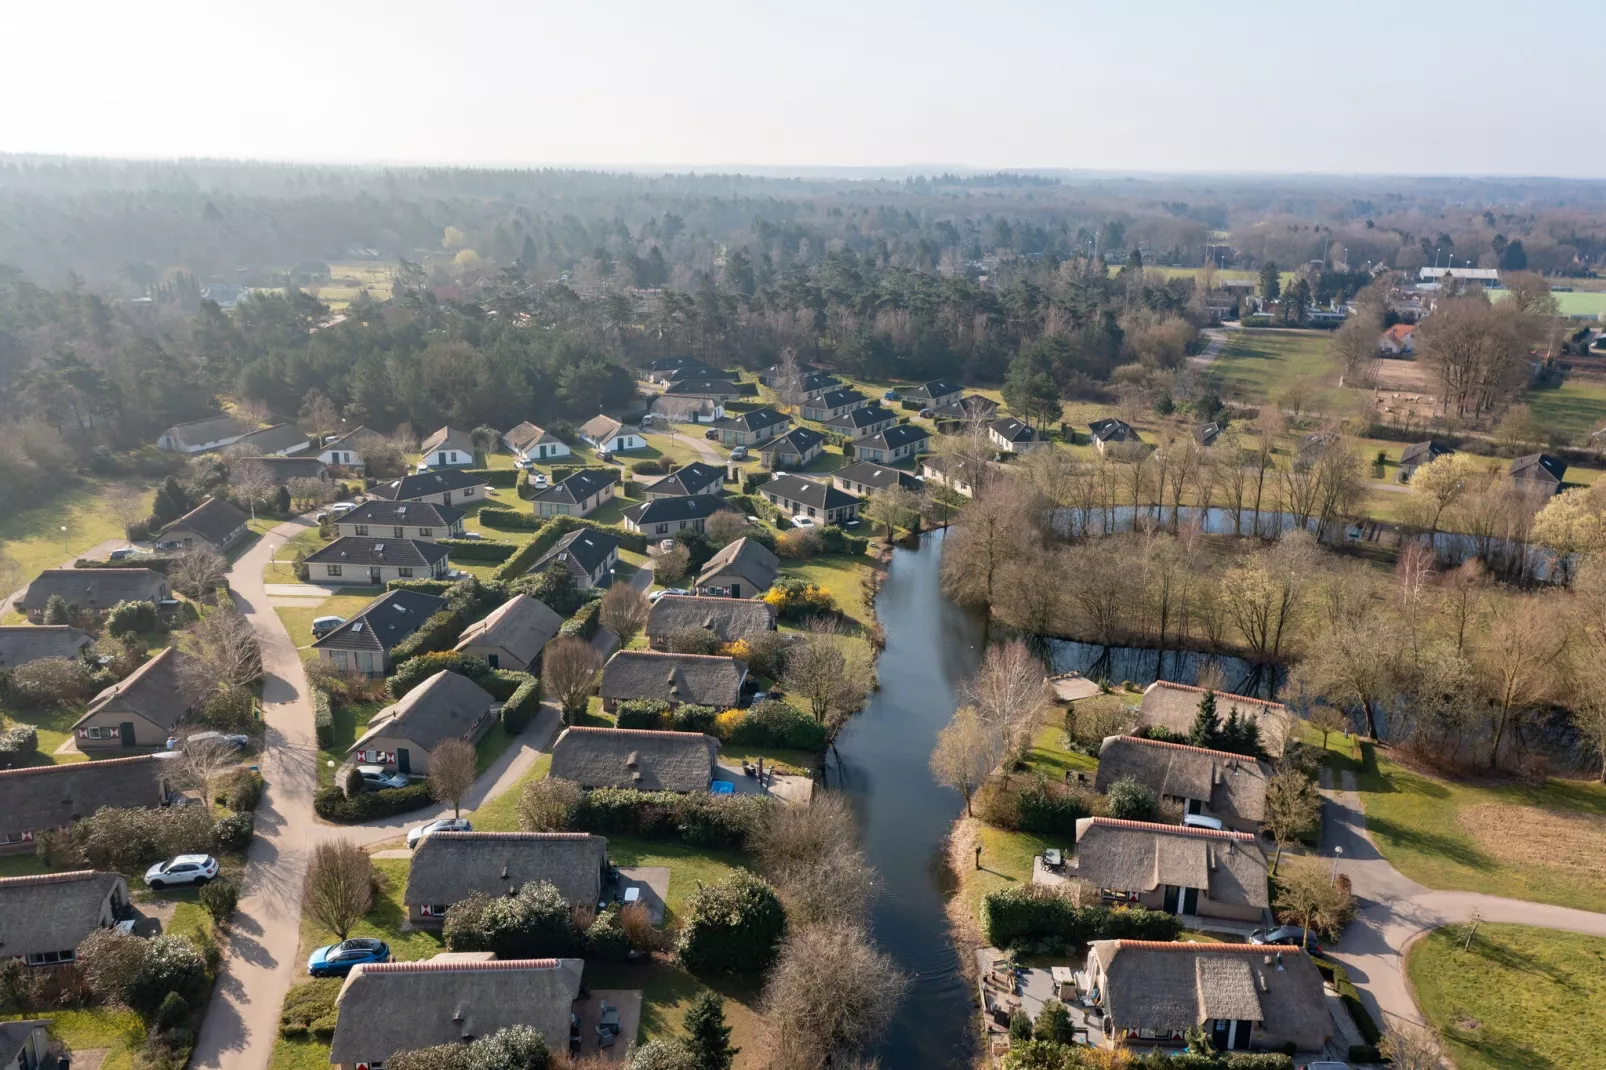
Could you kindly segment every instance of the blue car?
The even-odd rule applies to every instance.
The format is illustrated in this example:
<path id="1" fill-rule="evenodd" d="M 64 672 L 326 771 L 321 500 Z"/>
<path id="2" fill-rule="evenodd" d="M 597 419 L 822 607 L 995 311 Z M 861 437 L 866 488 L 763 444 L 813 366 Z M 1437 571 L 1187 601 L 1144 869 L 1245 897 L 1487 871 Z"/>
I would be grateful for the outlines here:
<path id="1" fill-rule="evenodd" d="M 356 965 L 388 962 L 392 955 L 387 943 L 377 939 L 357 938 L 315 949 L 309 957 L 307 965 L 309 975 L 316 977 L 345 976 Z"/>

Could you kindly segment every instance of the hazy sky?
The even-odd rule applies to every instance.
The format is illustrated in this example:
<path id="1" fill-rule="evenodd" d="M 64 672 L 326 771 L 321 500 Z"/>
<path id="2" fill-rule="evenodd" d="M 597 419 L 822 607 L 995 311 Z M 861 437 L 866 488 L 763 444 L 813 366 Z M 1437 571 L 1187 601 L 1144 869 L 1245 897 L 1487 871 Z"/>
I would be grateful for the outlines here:
<path id="1" fill-rule="evenodd" d="M 1340 5 L 1240 0 L 999 0 L 965 5 L 944 0 L 640 0 L 485 0 L 469 3 L 357 0 L 194 3 L 175 0 L 19 0 L 4 6 L 7 45 L 0 69 L 0 150 L 155 157 L 190 155 L 332 161 L 700 166 L 895 166 L 908 164 L 1158 170 L 1536 174 L 1606 177 L 1606 111 L 1594 97 L 1593 46 L 1606 37 L 1604 0 L 1543 0 L 1525 5 L 1467 0 L 1356 0 Z"/>

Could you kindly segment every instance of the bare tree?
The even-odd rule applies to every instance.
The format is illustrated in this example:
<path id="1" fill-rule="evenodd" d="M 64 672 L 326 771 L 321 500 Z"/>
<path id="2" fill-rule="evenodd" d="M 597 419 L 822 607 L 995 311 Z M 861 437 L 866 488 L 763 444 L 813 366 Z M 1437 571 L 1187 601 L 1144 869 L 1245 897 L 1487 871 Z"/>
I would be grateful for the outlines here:
<path id="1" fill-rule="evenodd" d="M 303 399 L 299 415 L 304 425 L 311 428 L 314 433 L 320 436 L 328 434 L 338 423 L 339 418 L 337 406 L 323 393 L 315 389 L 307 392 Z"/>
<path id="2" fill-rule="evenodd" d="M 1394 694 L 1397 677 L 1398 652 L 1404 639 L 1381 614 L 1373 613 L 1361 620 L 1341 623 L 1314 642 L 1294 671 L 1299 686 L 1311 695 L 1335 706 L 1360 705 L 1368 735 L 1379 738 L 1377 714 L 1383 702 Z"/>
<path id="3" fill-rule="evenodd" d="M 224 602 L 200 620 L 189 632 L 193 639 L 191 656 L 179 661 L 179 683 L 189 701 L 199 703 L 215 692 L 230 697 L 248 694 L 248 688 L 262 676 L 261 646 L 249 621 L 228 602 Z"/>
<path id="4" fill-rule="evenodd" d="M 1265 827 L 1278 845 L 1272 872 L 1277 872 L 1285 845 L 1295 841 L 1299 834 L 1320 821 L 1321 801 L 1310 779 L 1297 769 L 1285 769 L 1273 775 L 1267 784 L 1265 803 Z"/>
<path id="5" fill-rule="evenodd" d="M 654 569 L 654 579 L 665 586 L 674 586 L 688 578 L 690 561 L 690 552 L 684 544 L 677 541 L 670 550 L 662 552 L 653 559 Z"/>
<path id="6" fill-rule="evenodd" d="M 201 792 L 203 800 L 209 805 L 214 797 L 213 786 L 221 776 L 239 765 L 238 755 L 233 746 L 219 738 L 211 737 L 204 739 L 185 738 L 181 741 L 179 767 L 182 778 L 189 786 Z"/>
<path id="7" fill-rule="evenodd" d="M 1048 688 L 1042 663 L 1020 639 L 989 646 L 979 668 L 964 689 L 965 697 L 974 707 L 980 721 L 998 735 L 1003 747 L 1001 757 L 1006 761 L 1016 761 L 1024 758 L 1049 706 Z"/>
<path id="8" fill-rule="evenodd" d="M 850 922 L 799 926 L 790 933 L 766 987 L 763 1002 L 764 1016 L 775 1037 L 771 1065 L 779 1070 L 817 1070 L 828 1063 L 835 1066 L 880 1037 L 907 988 L 907 979 L 888 956 L 878 950 L 862 928 Z"/>
<path id="9" fill-rule="evenodd" d="M 255 505 L 272 493 L 276 484 L 273 476 L 267 466 L 256 460 L 247 460 L 231 466 L 230 473 L 230 483 L 237 493 L 247 501 L 253 521 L 255 518 Z"/>
<path id="10" fill-rule="evenodd" d="M 789 650 L 783 679 L 787 688 L 805 701 L 814 718 L 825 727 L 828 740 L 833 741 L 850 716 L 860 708 L 873 685 L 874 671 L 868 655 L 868 644 L 845 641 L 830 624 L 821 623 Z"/>
<path id="11" fill-rule="evenodd" d="M 1396 1017 L 1386 1028 L 1380 1046 L 1380 1051 L 1388 1060 L 1392 1070 L 1441 1070 L 1443 1063 L 1440 1053 L 1436 1033 L 1431 1029 Z"/>
<path id="12" fill-rule="evenodd" d="M 599 680 L 603 660 L 596 650 L 583 640 L 573 637 L 559 637 L 548 644 L 542 655 L 543 681 L 545 691 L 557 699 L 561 707 L 564 723 L 572 725 L 578 717 L 585 713 L 588 701 Z"/>
<path id="13" fill-rule="evenodd" d="M 712 547 L 722 547 L 744 535 L 748 526 L 745 516 L 736 511 L 720 511 L 709 517 L 705 523 L 705 532 Z"/>
<path id="14" fill-rule="evenodd" d="M 144 520 L 150 513 L 149 495 L 137 487 L 128 483 L 116 482 L 107 489 L 107 502 L 122 526 L 125 532 L 137 522 Z M 9 590 L 4 581 L 3 571 L 0 571 L 0 590 Z"/>
<path id="15" fill-rule="evenodd" d="M 1475 658 L 1493 708 L 1488 763 L 1491 769 L 1496 766 L 1502 742 L 1514 721 L 1553 695 L 1557 680 L 1556 665 L 1566 649 L 1569 637 L 1548 600 L 1536 595 L 1518 596 L 1494 620 Z"/>
<path id="16" fill-rule="evenodd" d="M 1277 910 L 1295 916 L 1308 937 L 1310 931 L 1332 932 L 1343 927 L 1354 911 L 1354 897 L 1347 887 L 1332 878 L 1324 865 L 1315 859 L 1309 859 L 1279 875 L 1275 906 Z"/>
<path id="17" fill-rule="evenodd" d="M 449 739 L 440 743 L 429 755 L 428 772 L 428 786 L 432 798 L 441 803 L 450 803 L 454 809 L 454 816 L 460 816 L 461 799 L 473 785 L 476 774 L 476 750 L 471 744 L 459 739 Z"/>
<path id="18" fill-rule="evenodd" d="M 782 353 L 776 367 L 775 384 L 774 388 L 779 405 L 789 409 L 800 407 L 804 399 L 802 385 L 804 373 L 793 349 L 788 347 Z"/>
<path id="19" fill-rule="evenodd" d="M 224 557 L 210 548 L 199 547 L 181 552 L 169 572 L 169 577 L 175 589 L 192 599 L 201 599 L 212 592 L 225 579 L 228 569 L 228 563 Z"/>
<path id="20" fill-rule="evenodd" d="M 810 924 L 823 921 L 851 921 L 864 917 L 872 891 L 871 871 L 857 845 L 856 822 L 850 804 L 844 795 L 816 792 L 807 806 L 773 806 L 753 844 L 763 874 L 775 885 L 786 904 L 791 924 Z"/>
<path id="21" fill-rule="evenodd" d="M 289 479 L 286 485 L 292 499 L 301 510 L 332 500 L 337 494 L 339 485 L 331 481 L 312 477 L 297 477 Z"/>
<path id="22" fill-rule="evenodd" d="M 1002 751 L 1002 739 L 999 733 L 982 722 L 974 707 L 963 706 L 956 710 L 950 721 L 940 732 L 930 758 L 930 770 L 937 781 L 960 792 L 965 800 L 967 816 L 973 816 L 972 803 L 973 794 L 982 785 L 997 763 Z"/>
<path id="23" fill-rule="evenodd" d="M 874 491 L 869 496 L 863 511 L 866 518 L 884 528 L 884 541 L 891 543 L 898 529 L 915 531 L 920 521 L 920 496 L 898 484 L 887 488 Z"/>
<path id="24" fill-rule="evenodd" d="M 1319 702 L 1311 711 L 1307 719 L 1311 727 L 1322 733 L 1322 749 L 1326 749 L 1329 736 L 1333 733 L 1343 731 L 1348 725 L 1348 719 L 1339 706 Z"/>
<path id="25" fill-rule="evenodd" d="M 317 843 L 314 847 L 305 878 L 304 900 L 306 912 L 318 923 L 344 941 L 373 904 L 373 871 L 370 856 L 354 843 L 344 839 Z"/>
<path id="26" fill-rule="evenodd" d="M 609 588 L 601 600 L 599 611 L 599 621 L 601 625 L 618 635 L 621 647 L 627 647 L 646 625 L 651 608 L 646 596 L 627 583 L 617 583 Z"/>
<path id="27" fill-rule="evenodd" d="M 944 593 L 961 604 L 990 611 L 997 602 L 997 583 L 1005 560 L 1030 556 L 1040 546 L 1039 515 L 1031 490 L 1012 480 L 998 479 L 977 494 L 961 514 L 945 545 L 941 569 Z"/>
<path id="28" fill-rule="evenodd" d="M 1354 388 L 1364 388 L 1373 381 L 1379 357 L 1379 337 L 1382 331 L 1382 322 L 1374 313 L 1363 312 L 1347 320 L 1334 335 L 1330 347 L 1330 354 L 1342 368 L 1342 385 Z"/>

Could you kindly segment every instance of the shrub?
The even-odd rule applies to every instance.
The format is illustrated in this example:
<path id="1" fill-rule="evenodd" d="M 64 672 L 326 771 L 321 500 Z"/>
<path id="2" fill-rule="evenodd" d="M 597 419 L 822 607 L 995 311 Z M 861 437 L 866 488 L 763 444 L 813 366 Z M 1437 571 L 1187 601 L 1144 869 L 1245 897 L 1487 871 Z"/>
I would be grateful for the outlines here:
<path id="1" fill-rule="evenodd" d="M 830 613 L 835 610 L 834 600 L 827 590 L 796 577 L 780 578 L 762 598 L 765 602 L 775 608 L 779 618 L 785 620 L 799 620 Z"/>
<path id="2" fill-rule="evenodd" d="M 505 731 L 511 736 L 516 736 L 524 730 L 539 710 L 542 695 L 540 681 L 536 678 L 530 677 L 521 682 L 504 704 L 500 716 Z"/>
<path id="3" fill-rule="evenodd" d="M 87 664 L 81 660 L 64 658 L 44 658 L 25 663 L 11 670 L 9 687 L 13 701 L 24 707 L 69 705 L 86 697 L 91 687 L 91 673 Z"/>
<path id="4" fill-rule="evenodd" d="M 37 750 L 38 740 L 36 727 L 29 724 L 13 724 L 0 731 L 0 769 L 9 769 L 29 764 Z"/>
<path id="5" fill-rule="evenodd" d="M 438 579 L 415 578 L 411 579 L 394 579 L 387 582 L 386 590 L 401 590 L 429 594 L 438 597 L 443 597 L 461 581 Z"/>
<path id="6" fill-rule="evenodd" d="M 593 599 L 586 602 L 560 627 L 559 636 L 578 638 L 589 641 L 596 633 L 600 624 L 600 599 Z"/>
<path id="7" fill-rule="evenodd" d="M 218 850 L 226 852 L 242 852 L 248 847 L 254 831 L 254 815 L 250 812 L 236 812 L 218 821 L 213 827 L 213 838 Z"/>
<path id="8" fill-rule="evenodd" d="M 773 800 L 763 795 L 720 796 L 607 788 L 584 792 L 571 782 L 551 777 L 529 783 L 519 801 L 520 828 L 525 831 L 583 831 L 689 843 L 696 846 L 744 849 L 766 819 Z"/>
<path id="9" fill-rule="evenodd" d="M 630 938 L 623 924 L 620 907 L 612 905 L 598 915 L 585 934 L 585 958 L 610 962 L 622 962 L 627 958 L 632 947 Z"/>
<path id="10" fill-rule="evenodd" d="M 454 651 L 444 650 L 411 657 L 398 665 L 387 684 L 393 698 L 400 699 L 414 688 L 442 670 L 448 670 L 464 675 L 493 694 L 503 686 L 496 678 L 495 673 L 483 659 Z M 509 697 L 515 688 L 508 687 L 501 697 Z"/>
<path id="11" fill-rule="evenodd" d="M 813 528 L 794 527 L 781 534 L 777 541 L 776 553 L 783 558 L 804 559 L 818 556 L 825 551 L 820 534 Z"/>
<path id="12" fill-rule="evenodd" d="M 334 1016 L 336 1003 L 343 981 L 337 978 L 324 978 L 293 986 L 285 999 L 279 1021 L 280 1036 L 291 1037 L 305 1036 L 313 1022 Z"/>
<path id="13" fill-rule="evenodd" d="M 449 907 L 443 923 L 442 936 L 445 947 L 451 952 L 475 952 L 489 950 L 483 926 L 483 915 L 491 899 L 483 893 L 476 892 Z"/>
<path id="14" fill-rule="evenodd" d="M 1081 945 L 1096 939 L 1135 939 L 1165 941 L 1174 940 L 1181 931 L 1180 921 L 1173 915 L 1137 908 L 1078 907 L 1072 900 L 1038 887 L 1024 886 L 994 890 L 984 897 L 980 912 L 984 936 L 995 947 L 1009 947 L 1051 939 L 1070 945 Z"/>
<path id="15" fill-rule="evenodd" d="M 319 789 L 314 798 L 314 811 L 326 820 L 337 823 L 358 823 L 396 815 L 431 805 L 433 801 L 427 781 L 419 781 L 404 788 L 383 789 L 376 792 L 365 792 L 349 795 L 337 785 Z"/>
<path id="16" fill-rule="evenodd" d="M 176 994 L 192 1004 L 204 999 L 209 983 L 207 963 L 201 950 L 192 941 L 180 936 L 160 935 L 148 941 L 148 949 L 138 971 L 129 984 L 123 1000 L 149 1022 L 170 994 Z"/>
<path id="17" fill-rule="evenodd" d="M 669 652 L 680 654 L 709 655 L 718 654 L 721 644 L 719 638 L 708 628 L 688 628 L 673 632 L 667 638 L 666 645 Z"/>
<path id="18" fill-rule="evenodd" d="M 644 475 L 656 475 L 665 474 L 668 470 L 668 464 L 667 459 L 647 459 L 633 462 L 630 467 L 633 473 Z"/>
<path id="19" fill-rule="evenodd" d="M 695 973 L 756 972 L 773 965 L 786 930 L 786 913 L 774 889 L 760 877 L 745 871 L 736 871 L 715 884 L 700 886 L 686 902 L 686 918 L 676 948 L 683 966 Z"/>
<path id="20" fill-rule="evenodd" d="M 1149 822 L 1155 821 L 1160 815 L 1159 798 L 1152 789 L 1133 778 L 1128 777 L 1117 781 L 1111 785 L 1107 795 L 1110 817 L 1125 820 Z"/>
<path id="21" fill-rule="evenodd" d="M 178 854 L 208 852 L 214 845 L 214 827 L 210 809 L 204 806 L 184 806 L 161 809 L 130 809 L 102 808 L 93 815 L 74 824 L 72 831 L 74 845 L 92 868 L 128 873 L 141 872 L 152 863 Z"/>
<path id="22" fill-rule="evenodd" d="M 476 515 L 481 526 L 509 530 L 520 530 L 533 531 L 538 530 L 546 523 L 546 519 L 526 510 L 513 509 L 485 506 Z"/>
<path id="23" fill-rule="evenodd" d="M 480 539 L 439 539 L 437 544 L 447 549 L 451 559 L 459 561 L 473 561 L 500 562 L 507 560 L 517 549 L 516 545 L 508 542 Z"/>
<path id="24" fill-rule="evenodd" d="M 104 620 L 104 629 L 107 634 L 115 637 L 142 632 L 153 632 L 162 628 L 161 619 L 155 604 L 150 601 L 121 601 L 110 610 Z"/>
<path id="25" fill-rule="evenodd" d="M 571 781 L 548 777 L 529 782 L 522 792 L 517 807 L 521 830 L 538 832 L 567 830 L 575 827 L 576 817 L 584 796 L 578 785 Z"/>
<path id="26" fill-rule="evenodd" d="M 519 470 L 515 468 L 471 468 L 461 470 L 466 474 L 482 480 L 491 487 L 502 488 L 511 488 L 515 486 Z"/>
<path id="27" fill-rule="evenodd" d="M 500 1029 L 488 1036 L 477 1039 L 468 1046 L 465 1070 L 547 1070 L 551 1063 L 550 1052 L 540 1032 L 529 1025 L 515 1025 Z"/>
<path id="28" fill-rule="evenodd" d="M 835 525 L 828 525 L 818 531 L 824 553 L 835 554 L 860 555 L 864 553 L 868 544 L 868 538 L 848 535 L 843 529 Z"/>
<path id="29" fill-rule="evenodd" d="M 333 703 L 328 693 L 320 689 L 313 689 L 313 700 L 314 720 L 316 741 L 320 747 L 327 748 L 333 746 Z"/>
<path id="30" fill-rule="evenodd" d="M 236 908 L 239 898 L 239 888 L 234 882 L 227 880 L 219 880 L 202 887 L 198 899 L 216 924 L 222 924 Z"/>
<path id="31" fill-rule="evenodd" d="M 178 992 L 170 991 L 163 999 L 157 1010 L 153 1024 L 157 1030 L 166 1031 L 179 1027 L 187 1020 L 190 1012 L 190 1006 Z"/>
<path id="32" fill-rule="evenodd" d="M 501 959 L 515 959 L 576 956 L 583 952 L 584 937 L 575 927 L 569 906 L 553 884 L 542 882 L 523 885 L 516 895 L 489 899 L 477 922 L 484 950 L 489 950 Z"/>
<path id="33" fill-rule="evenodd" d="M 731 729 L 729 738 L 732 743 L 753 746 L 782 747 L 809 750 L 822 750 L 826 742 L 824 727 L 807 714 L 779 700 L 768 700 L 754 705 L 746 711 L 746 715 Z"/>
<path id="34" fill-rule="evenodd" d="M 623 729 L 662 729 L 668 727 L 670 716 L 670 704 L 662 700 L 644 698 L 628 700 L 619 704 L 616 710 L 616 727 Z"/>
<path id="35" fill-rule="evenodd" d="M 672 727 L 674 731 L 713 734 L 717 715 L 717 711 L 711 707 L 693 704 L 684 704 L 673 710 Z"/>
<path id="36" fill-rule="evenodd" d="M 1018 827 L 1021 831 L 1050 835 L 1067 835 L 1075 838 L 1076 820 L 1090 815 L 1079 799 L 1073 795 L 1052 789 L 1043 775 L 1039 774 L 1021 788 L 1016 797 Z"/>
<path id="37" fill-rule="evenodd" d="M 103 1001 L 122 1001 L 131 983 L 140 974 L 148 949 L 147 942 L 143 938 L 111 929 L 95 929 L 78 944 L 76 960 L 91 994 Z"/>
<path id="38" fill-rule="evenodd" d="M 679 1038 L 654 1039 L 634 1050 L 630 1055 L 626 1070 L 701 1070 L 697 1058 L 685 1041 Z"/>
<path id="39" fill-rule="evenodd" d="M 752 673 L 773 680 L 779 679 L 784 673 L 789 644 L 785 636 L 776 631 L 764 631 L 738 640 L 731 644 L 728 651 L 729 655 L 746 662 Z"/>

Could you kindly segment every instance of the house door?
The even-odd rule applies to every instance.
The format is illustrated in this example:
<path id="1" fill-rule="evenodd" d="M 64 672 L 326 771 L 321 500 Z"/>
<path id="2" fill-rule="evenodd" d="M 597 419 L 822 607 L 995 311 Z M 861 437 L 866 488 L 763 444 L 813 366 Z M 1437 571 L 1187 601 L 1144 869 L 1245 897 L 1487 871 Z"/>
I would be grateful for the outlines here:
<path id="1" fill-rule="evenodd" d="M 1181 903 L 1181 914 L 1192 915 L 1197 913 L 1197 906 L 1199 890 L 1195 888 L 1190 887 L 1182 890 Z"/>
<path id="2" fill-rule="evenodd" d="M 377 585 L 382 585 L 382 569 L 378 566 L 371 566 L 369 570 L 370 584 Z"/>
<path id="3" fill-rule="evenodd" d="M 487 664 L 492 669 L 499 669 L 499 655 L 495 654 L 487 654 Z"/>
<path id="4" fill-rule="evenodd" d="M 123 747 L 127 748 L 131 748 L 136 745 L 135 734 L 135 725 L 131 722 L 121 722 L 119 729 Z"/>
<path id="5" fill-rule="evenodd" d="M 438 466 L 446 466 L 448 463 L 448 455 L 445 451 L 437 453 L 437 462 Z"/>
<path id="6" fill-rule="evenodd" d="M 410 752 L 408 748 L 402 748 L 398 747 L 396 751 L 396 763 L 398 771 L 404 775 L 410 775 L 411 771 L 410 764 Z"/>
<path id="7" fill-rule="evenodd" d="M 1171 885 L 1166 885 L 1164 892 L 1163 909 L 1166 914 L 1176 914 L 1178 911 L 1179 897 L 1179 887 Z"/>
<path id="8" fill-rule="evenodd" d="M 1214 1019 L 1212 1023 L 1212 1044 L 1217 1051 L 1230 1050 L 1230 1044 L 1235 1023 L 1231 1020 Z"/>
<path id="9" fill-rule="evenodd" d="M 446 506 L 450 506 L 452 502 L 452 494 L 449 490 L 443 493 L 443 499 L 442 504 Z"/>
<path id="10" fill-rule="evenodd" d="M 1189 815 L 1198 815 L 1202 813 L 1203 805 L 1202 800 L 1190 799 L 1186 803 L 1186 813 Z"/>
<path id="11" fill-rule="evenodd" d="M 729 589 L 730 593 L 730 597 L 738 599 L 742 597 L 739 583 L 732 583 Z"/>

